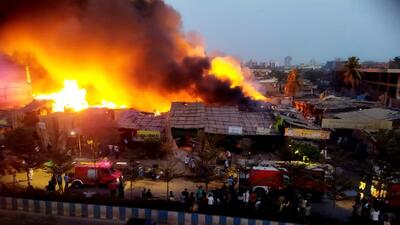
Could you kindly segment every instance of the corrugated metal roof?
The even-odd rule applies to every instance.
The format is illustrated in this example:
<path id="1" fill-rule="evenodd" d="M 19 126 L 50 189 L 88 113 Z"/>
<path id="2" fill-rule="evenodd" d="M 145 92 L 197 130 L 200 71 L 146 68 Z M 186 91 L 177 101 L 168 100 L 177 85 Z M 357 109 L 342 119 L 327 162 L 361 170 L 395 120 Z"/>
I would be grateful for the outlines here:
<path id="1" fill-rule="evenodd" d="M 241 129 L 241 135 L 267 135 L 266 131 L 272 128 L 275 121 L 271 112 L 248 112 L 240 111 L 236 106 L 205 106 L 201 103 L 186 103 L 177 102 L 172 103 L 170 115 L 171 126 L 172 128 L 191 129 L 200 129 L 204 128 L 205 133 L 220 134 L 230 134 L 230 129 Z M 273 134 L 273 129 L 271 131 Z"/>
<path id="2" fill-rule="evenodd" d="M 203 128 L 204 128 L 204 116 L 205 112 L 204 105 L 201 103 L 196 103 L 174 102 L 171 104 L 170 117 L 170 123 L 172 128 L 194 129 Z"/>
<path id="3" fill-rule="evenodd" d="M 159 116 L 155 116 L 154 114 L 148 113 L 144 113 L 134 110 L 128 110 L 121 112 L 117 120 L 117 122 L 120 128 L 125 128 L 139 130 L 145 130 L 162 131 L 165 129 L 166 121 L 166 116 L 167 115 L 163 114 Z"/>
<path id="4" fill-rule="evenodd" d="M 337 117 L 342 119 L 346 119 L 363 120 L 363 121 L 368 120 L 390 120 L 388 121 L 396 120 L 400 120 L 400 112 L 388 109 L 382 108 L 372 108 L 368 109 L 354 111 L 334 114 L 334 117 Z"/>

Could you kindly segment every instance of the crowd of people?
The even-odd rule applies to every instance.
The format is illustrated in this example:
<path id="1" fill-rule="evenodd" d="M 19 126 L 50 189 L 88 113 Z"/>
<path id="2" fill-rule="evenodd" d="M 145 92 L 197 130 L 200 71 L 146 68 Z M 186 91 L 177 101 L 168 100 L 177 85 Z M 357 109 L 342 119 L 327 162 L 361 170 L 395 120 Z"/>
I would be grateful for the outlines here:
<path id="1" fill-rule="evenodd" d="M 358 195 L 355 202 L 353 206 L 352 220 L 356 223 L 361 224 L 380 224 L 389 225 L 396 219 L 394 214 L 390 211 L 385 203 L 375 198 L 362 198 Z"/>
<path id="2" fill-rule="evenodd" d="M 63 192 L 67 190 L 70 186 L 70 183 L 71 179 L 69 174 L 65 173 L 63 177 L 61 173 L 56 173 L 58 174 L 53 174 L 51 178 L 48 182 L 48 186 L 47 184 L 46 189 L 49 192 L 55 192 L 56 190 L 59 192 Z M 58 189 L 57 187 L 58 185 Z"/>
<path id="3" fill-rule="evenodd" d="M 271 191 L 267 193 L 257 193 L 252 191 L 251 189 L 235 188 L 234 183 L 230 183 L 228 177 L 228 182 L 224 184 L 219 188 L 209 191 L 200 186 L 195 191 L 189 192 L 187 188 L 183 190 L 178 198 L 170 191 L 169 200 L 180 201 L 185 211 L 189 212 L 212 213 L 212 214 L 219 213 L 234 213 L 239 216 L 240 212 L 244 215 L 251 215 L 259 217 L 264 217 L 296 221 L 304 221 L 304 224 L 308 224 L 311 211 L 311 203 L 308 195 L 307 197 L 289 195 L 282 193 Z"/>

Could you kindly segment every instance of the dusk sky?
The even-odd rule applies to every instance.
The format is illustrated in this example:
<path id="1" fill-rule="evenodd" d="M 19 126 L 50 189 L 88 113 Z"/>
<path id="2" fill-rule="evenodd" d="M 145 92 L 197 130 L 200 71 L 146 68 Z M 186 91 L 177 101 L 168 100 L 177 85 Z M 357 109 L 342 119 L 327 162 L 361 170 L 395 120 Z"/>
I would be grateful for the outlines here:
<path id="1" fill-rule="evenodd" d="M 377 60 L 386 61 L 400 54 L 400 0 L 165 0 L 171 5 L 182 15 L 183 26 L 185 31 L 194 31 L 202 35 L 209 52 L 218 51 L 241 58 L 243 60 L 273 60 L 282 63 L 285 56 L 289 55 L 293 57 L 293 63 L 309 62 L 312 57 L 321 63 L 336 57 L 346 58 L 353 55 L 357 56 L 362 60 Z"/>

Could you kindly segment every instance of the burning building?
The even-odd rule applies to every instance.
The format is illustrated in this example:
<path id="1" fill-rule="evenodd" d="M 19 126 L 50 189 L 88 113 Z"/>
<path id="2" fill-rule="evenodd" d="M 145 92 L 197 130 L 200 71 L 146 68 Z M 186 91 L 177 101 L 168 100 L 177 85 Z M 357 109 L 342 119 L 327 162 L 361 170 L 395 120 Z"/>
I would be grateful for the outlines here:
<path id="1" fill-rule="evenodd" d="M 174 9 L 161 0 L 61 0 L 57 1 L 49 0 L 36 1 L 32 0 L 2 0 L 0 4 L 0 52 L 6 55 L 19 64 L 29 66 L 32 80 L 32 93 L 39 99 L 49 99 L 54 101 L 53 111 L 63 111 L 67 109 L 76 111 L 95 106 L 114 108 L 133 108 L 143 111 L 168 111 L 171 101 L 202 101 L 207 104 L 228 105 L 235 105 L 253 100 L 267 100 L 267 98 L 258 92 L 250 77 L 235 59 L 225 56 L 209 58 L 205 53 L 204 47 L 195 35 L 187 35 L 182 30 L 180 16 Z"/>
<path id="2" fill-rule="evenodd" d="M 10 58 L 0 54 L 0 110 L 18 108 L 27 104 L 32 101 L 32 97 L 30 80 L 29 76 L 29 69 L 27 66 L 26 68 L 13 62 Z"/>

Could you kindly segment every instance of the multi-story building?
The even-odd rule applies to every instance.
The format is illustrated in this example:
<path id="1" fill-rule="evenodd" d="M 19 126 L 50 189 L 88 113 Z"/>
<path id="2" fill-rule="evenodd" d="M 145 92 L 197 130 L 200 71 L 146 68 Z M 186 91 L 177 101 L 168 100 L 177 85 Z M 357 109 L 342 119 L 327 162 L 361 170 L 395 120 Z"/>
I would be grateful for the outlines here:
<path id="1" fill-rule="evenodd" d="M 292 66 L 292 57 L 290 56 L 286 56 L 284 59 L 284 67 L 289 68 Z"/>
<path id="2" fill-rule="evenodd" d="M 363 83 L 368 85 L 372 89 L 378 92 L 381 96 L 381 100 L 385 105 L 390 106 L 400 106 L 400 69 L 391 69 L 371 68 L 366 69 L 359 69 L 363 74 L 363 80 L 362 78 Z"/>

